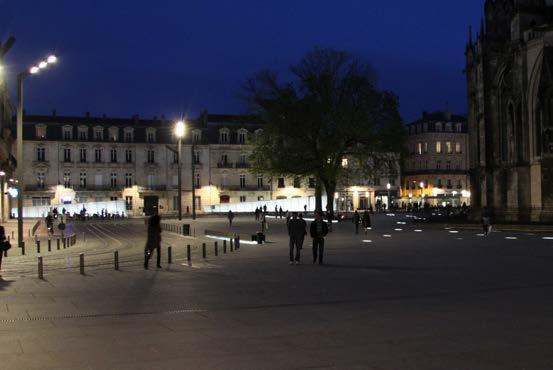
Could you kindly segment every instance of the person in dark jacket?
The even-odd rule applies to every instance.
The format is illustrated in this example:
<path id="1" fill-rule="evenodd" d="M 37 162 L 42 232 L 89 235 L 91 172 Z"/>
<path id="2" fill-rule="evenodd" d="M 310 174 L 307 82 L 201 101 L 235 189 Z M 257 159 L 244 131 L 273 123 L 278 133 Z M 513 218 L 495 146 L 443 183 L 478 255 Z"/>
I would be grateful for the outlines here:
<path id="1" fill-rule="evenodd" d="M 292 218 L 287 222 L 288 227 L 289 241 L 290 253 L 289 251 L 290 260 L 290 264 L 294 264 L 299 265 L 300 263 L 301 250 L 303 245 L 305 235 L 307 234 L 307 224 L 302 218 L 298 218 L 298 213 L 293 211 Z M 294 258 L 294 247 L 296 252 Z"/>
<path id="2" fill-rule="evenodd" d="M 365 210 L 362 216 L 362 223 L 365 233 L 366 234 L 368 230 L 371 226 L 371 223 L 370 214 L 368 210 Z"/>
<path id="3" fill-rule="evenodd" d="M 357 210 L 354 213 L 352 221 L 354 223 L 355 227 L 355 234 L 358 234 L 359 230 L 360 220 L 360 216 Z"/>
<path id="4" fill-rule="evenodd" d="M 227 215 L 229 222 L 229 227 L 232 227 L 232 223 L 233 221 L 234 215 L 232 211 L 233 210 L 229 210 Z"/>
<path id="5" fill-rule="evenodd" d="M 161 259 L 161 227 L 160 222 L 161 220 L 159 215 L 154 215 L 149 219 L 148 226 L 148 231 L 146 244 L 145 249 L 145 255 L 144 268 L 148 270 L 148 264 L 149 260 L 155 248 L 157 255 L 157 269 L 162 267 L 160 263 Z"/>
<path id="6" fill-rule="evenodd" d="M 324 250 L 324 238 L 328 233 L 328 226 L 324 221 L 319 210 L 315 214 L 315 220 L 311 223 L 310 228 L 310 234 L 313 239 L 313 265 L 318 261 L 321 266 L 323 264 Z"/>
<path id="7" fill-rule="evenodd" d="M 5 232 L 5 230 L 3 226 L 0 226 L 0 272 L 1 270 L 2 264 L 2 260 L 4 253 L 4 245 L 3 245 L 6 239 Z"/>

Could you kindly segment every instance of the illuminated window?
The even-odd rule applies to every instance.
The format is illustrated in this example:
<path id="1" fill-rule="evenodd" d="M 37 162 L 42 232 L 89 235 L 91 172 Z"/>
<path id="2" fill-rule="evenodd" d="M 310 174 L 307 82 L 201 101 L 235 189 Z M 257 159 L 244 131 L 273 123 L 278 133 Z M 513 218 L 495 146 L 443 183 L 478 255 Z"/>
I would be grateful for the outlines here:
<path id="1" fill-rule="evenodd" d="M 457 154 L 462 153 L 461 143 L 456 143 L 455 146 L 455 150 Z"/>
<path id="2" fill-rule="evenodd" d="M 35 128 L 35 135 L 37 139 L 45 139 L 46 137 L 46 125 L 36 125 Z"/>
<path id="3" fill-rule="evenodd" d="M 442 153 L 442 149 L 441 142 L 437 141 L 439 142 L 436 142 L 436 153 Z"/>
<path id="4" fill-rule="evenodd" d="M 446 150 L 447 154 L 451 154 L 453 149 L 452 147 L 452 143 L 450 142 L 446 142 Z"/>

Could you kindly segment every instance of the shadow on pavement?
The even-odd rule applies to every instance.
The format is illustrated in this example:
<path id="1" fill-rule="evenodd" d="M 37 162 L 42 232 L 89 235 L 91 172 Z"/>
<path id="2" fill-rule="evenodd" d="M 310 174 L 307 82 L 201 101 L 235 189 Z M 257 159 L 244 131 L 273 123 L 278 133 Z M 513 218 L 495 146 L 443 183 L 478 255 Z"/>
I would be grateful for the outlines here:
<path id="1" fill-rule="evenodd" d="M 12 282 L 11 280 L 7 280 L 3 279 L 1 275 L 0 276 L 0 291 L 1 291 L 7 288 Z"/>
<path id="2" fill-rule="evenodd" d="M 431 271 L 432 269 L 423 267 L 419 268 L 415 267 L 395 266 L 374 266 L 356 265 L 334 264 L 325 264 L 322 266 L 329 268 L 355 269 L 360 270 L 366 270 L 389 271 L 395 271 L 393 270 L 402 271 Z"/>

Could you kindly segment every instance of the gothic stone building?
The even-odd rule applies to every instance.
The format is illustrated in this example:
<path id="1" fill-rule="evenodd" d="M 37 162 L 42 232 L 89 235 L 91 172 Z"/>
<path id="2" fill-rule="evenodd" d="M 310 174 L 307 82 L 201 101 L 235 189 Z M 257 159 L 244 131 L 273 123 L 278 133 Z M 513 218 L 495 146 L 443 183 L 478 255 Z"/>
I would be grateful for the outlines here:
<path id="1" fill-rule="evenodd" d="M 485 14 L 480 31 L 475 41 L 470 37 L 466 50 L 466 71 L 468 87 L 468 115 L 472 201 L 477 210 L 482 207 L 491 207 L 497 220 L 530 222 L 553 222 L 553 0 L 486 0 L 485 5 Z"/>

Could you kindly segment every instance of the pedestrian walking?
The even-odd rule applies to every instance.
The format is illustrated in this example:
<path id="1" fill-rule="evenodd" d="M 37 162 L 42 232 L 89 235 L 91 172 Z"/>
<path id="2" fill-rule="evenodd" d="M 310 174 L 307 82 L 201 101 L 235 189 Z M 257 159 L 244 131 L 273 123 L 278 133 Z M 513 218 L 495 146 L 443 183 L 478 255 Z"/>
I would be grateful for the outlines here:
<path id="1" fill-rule="evenodd" d="M 352 220 L 355 226 L 355 234 L 357 234 L 359 233 L 360 217 L 360 216 L 357 210 L 355 210 Z"/>
<path id="2" fill-rule="evenodd" d="M 266 213 L 264 212 L 260 214 L 261 224 L 261 231 L 264 232 L 267 230 Z"/>
<path id="3" fill-rule="evenodd" d="M 263 212 L 266 213 L 267 212 L 267 208 L 266 203 L 263 207 Z"/>
<path id="4" fill-rule="evenodd" d="M 310 234 L 313 239 L 313 265 L 318 261 L 319 265 L 323 265 L 324 249 L 324 245 L 325 237 L 328 233 L 328 228 L 322 217 L 321 211 L 315 211 L 315 220 L 311 223 L 310 228 Z"/>
<path id="5" fill-rule="evenodd" d="M 281 206 L 279 209 L 279 216 L 281 220 L 283 217 L 283 210 Z"/>
<path id="6" fill-rule="evenodd" d="M 255 220 L 258 221 L 259 221 L 259 215 L 260 211 L 258 207 L 256 207 L 255 212 Z"/>
<path id="7" fill-rule="evenodd" d="M 298 218 L 298 213 L 293 211 L 291 218 L 288 223 L 289 245 L 289 249 L 290 265 L 294 264 L 298 265 L 301 264 L 301 249 L 302 249 L 305 236 L 307 233 L 307 225 L 303 218 Z M 295 249 L 295 255 L 293 254 Z"/>
<path id="8" fill-rule="evenodd" d="M 11 248 L 10 244 L 6 239 L 4 226 L 0 226 L 0 273 L 1 271 L 2 263 L 2 259 L 5 252 Z"/>
<path id="9" fill-rule="evenodd" d="M 307 212 L 307 205 L 304 205 L 304 212 Z"/>
<path id="10" fill-rule="evenodd" d="M 366 234 L 369 228 L 371 228 L 371 223 L 370 214 L 368 210 L 365 210 L 362 217 L 362 225 Z"/>
<path id="11" fill-rule="evenodd" d="M 161 219 L 159 215 L 152 215 L 148 222 L 147 239 L 145 249 L 145 255 L 144 268 L 148 270 L 148 264 L 152 254 L 155 248 L 157 255 L 157 269 L 162 267 L 160 263 L 161 259 L 161 227 L 160 223 Z"/>
<path id="12" fill-rule="evenodd" d="M 491 217 L 490 211 L 488 207 L 484 207 L 482 211 L 482 220 L 483 232 L 485 236 L 488 236 L 491 232 L 492 230 Z"/>
<path id="13" fill-rule="evenodd" d="M 232 227 L 232 223 L 234 216 L 233 212 L 231 211 L 233 210 L 229 210 L 227 215 L 229 222 L 229 227 Z"/>

